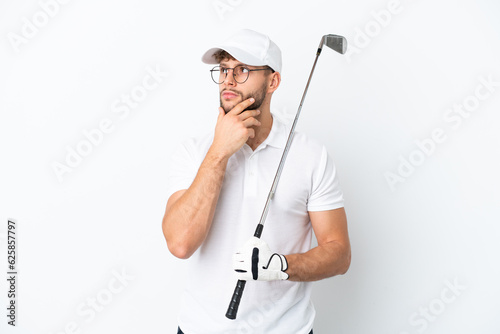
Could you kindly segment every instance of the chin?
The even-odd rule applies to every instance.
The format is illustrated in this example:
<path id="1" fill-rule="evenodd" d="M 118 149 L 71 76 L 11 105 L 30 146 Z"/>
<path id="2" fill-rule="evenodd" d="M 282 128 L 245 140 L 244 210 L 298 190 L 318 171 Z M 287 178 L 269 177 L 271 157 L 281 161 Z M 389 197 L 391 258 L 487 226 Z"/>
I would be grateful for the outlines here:
<path id="1" fill-rule="evenodd" d="M 220 106 L 224 109 L 225 113 L 226 114 L 236 106 L 239 102 L 230 103 L 226 102 L 225 103 L 221 102 Z"/>

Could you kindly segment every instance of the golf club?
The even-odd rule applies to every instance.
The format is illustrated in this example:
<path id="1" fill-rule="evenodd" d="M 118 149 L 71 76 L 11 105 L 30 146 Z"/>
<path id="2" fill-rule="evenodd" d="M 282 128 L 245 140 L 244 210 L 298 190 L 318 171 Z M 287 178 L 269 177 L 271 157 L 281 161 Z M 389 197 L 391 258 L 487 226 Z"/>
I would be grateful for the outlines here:
<path id="1" fill-rule="evenodd" d="M 322 36 L 320 44 L 317 51 L 315 60 L 308 80 L 297 112 L 287 140 L 287 142 L 280 161 L 277 172 L 276 174 L 266 201 L 264 209 L 254 234 L 255 237 L 260 238 L 261 236 L 269 208 L 270 202 L 274 196 L 275 191 L 292 141 L 296 124 L 298 120 L 307 91 L 320 54 L 324 45 L 341 54 L 345 53 L 347 46 L 347 40 L 342 36 L 329 34 Z M 246 282 L 245 280 L 238 280 L 226 314 L 226 317 L 233 320 L 236 319 L 237 314 L 242 295 Z"/>

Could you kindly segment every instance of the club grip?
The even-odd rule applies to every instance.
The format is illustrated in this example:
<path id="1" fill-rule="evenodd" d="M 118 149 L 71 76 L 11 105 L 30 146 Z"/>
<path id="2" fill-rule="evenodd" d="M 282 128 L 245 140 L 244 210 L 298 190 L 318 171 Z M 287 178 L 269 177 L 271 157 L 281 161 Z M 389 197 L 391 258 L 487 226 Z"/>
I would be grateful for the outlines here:
<path id="1" fill-rule="evenodd" d="M 245 287 L 246 281 L 244 280 L 238 280 L 232 297 L 231 300 L 230 304 L 226 313 L 227 318 L 232 320 L 236 319 L 237 314 L 239 306 L 243 291 Z"/>
<path id="2" fill-rule="evenodd" d="M 259 223 L 257 226 L 257 227 L 254 233 L 254 237 L 260 238 L 262 234 L 263 228 L 264 226 L 263 225 Z"/>

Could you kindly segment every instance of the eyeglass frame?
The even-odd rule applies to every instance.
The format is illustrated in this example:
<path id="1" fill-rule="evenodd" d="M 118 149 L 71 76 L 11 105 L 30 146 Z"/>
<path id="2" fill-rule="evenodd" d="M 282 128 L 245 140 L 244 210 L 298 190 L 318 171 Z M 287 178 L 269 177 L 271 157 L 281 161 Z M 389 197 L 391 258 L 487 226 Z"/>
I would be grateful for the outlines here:
<path id="1" fill-rule="evenodd" d="M 266 68 L 256 69 L 250 69 L 245 65 L 238 65 L 233 68 L 228 68 L 224 67 L 226 71 L 231 70 L 232 70 L 233 75 L 233 79 L 239 84 L 241 84 L 245 83 L 248 79 L 250 75 L 250 73 L 248 73 L 247 78 L 242 82 L 237 81 L 236 78 L 234 71 L 235 68 L 240 67 L 246 68 L 249 72 L 256 71 L 267 70 L 271 70 L 273 74 L 274 72 L 275 74 L 275 70 L 268 66 Z M 210 71 L 211 73 L 211 77 L 214 82 L 219 85 L 224 83 L 227 78 L 228 72 L 225 73 L 224 81 L 220 82 L 215 81 L 214 77 L 213 76 L 213 72 L 217 71 L 221 72 L 220 70 L 216 70 L 216 68 L 221 68 L 221 64 L 213 67 Z"/>

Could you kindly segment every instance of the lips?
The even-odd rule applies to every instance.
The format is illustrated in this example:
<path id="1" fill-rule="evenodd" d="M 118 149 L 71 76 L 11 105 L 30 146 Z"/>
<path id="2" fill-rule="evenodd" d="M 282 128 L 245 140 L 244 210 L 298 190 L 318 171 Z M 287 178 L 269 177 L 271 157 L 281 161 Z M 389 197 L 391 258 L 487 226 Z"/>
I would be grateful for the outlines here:
<path id="1" fill-rule="evenodd" d="M 240 96 L 236 93 L 231 91 L 225 90 L 227 91 L 223 91 L 221 95 L 223 99 L 229 100 Z"/>

